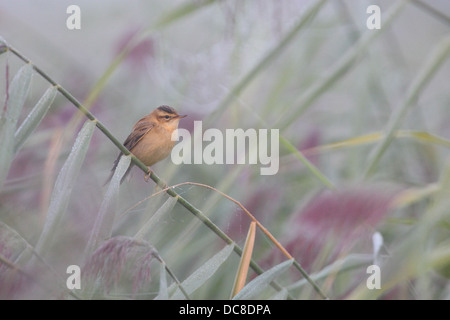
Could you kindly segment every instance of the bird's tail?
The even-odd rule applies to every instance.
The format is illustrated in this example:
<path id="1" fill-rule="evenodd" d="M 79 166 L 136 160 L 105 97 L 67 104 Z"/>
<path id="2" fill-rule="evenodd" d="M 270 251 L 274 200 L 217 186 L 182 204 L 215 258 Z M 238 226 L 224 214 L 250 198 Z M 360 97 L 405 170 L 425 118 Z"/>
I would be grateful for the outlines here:
<path id="1" fill-rule="evenodd" d="M 121 153 L 114 162 L 111 172 L 109 176 L 103 185 L 104 186 L 110 182 L 114 174 L 118 164 L 122 155 L 122 153 Z M 127 176 L 131 170 L 132 166 L 133 168 L 133 163 L 130 163 L 130 164 L 127 170 L 121 179 L 120 184 L 122 184 L 124 180 Z"/>

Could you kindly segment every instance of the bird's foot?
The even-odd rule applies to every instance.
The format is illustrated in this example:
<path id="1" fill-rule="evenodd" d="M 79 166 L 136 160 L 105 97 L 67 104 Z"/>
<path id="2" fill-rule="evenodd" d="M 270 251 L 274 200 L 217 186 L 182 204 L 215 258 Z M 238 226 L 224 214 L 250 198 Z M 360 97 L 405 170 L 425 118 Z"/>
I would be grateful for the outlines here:
<path id="1" fill-rule="evenodd" d="M 147 181 L 149 180 L 151 175 L 153 172 L 153 170 L 149 167 L 147 168 L 149 169 L 148 173 L 145 174 L 144 178 L 145 182 L 149 182 Z"/>

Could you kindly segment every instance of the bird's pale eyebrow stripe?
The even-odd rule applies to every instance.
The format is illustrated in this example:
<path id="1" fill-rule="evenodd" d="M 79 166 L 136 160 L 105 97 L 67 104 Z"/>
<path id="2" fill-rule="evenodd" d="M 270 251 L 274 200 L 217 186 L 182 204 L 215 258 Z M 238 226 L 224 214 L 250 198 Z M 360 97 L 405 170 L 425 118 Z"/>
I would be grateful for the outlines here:
<path id="1" fill-rule="evenodd" d="M 163 106 L 158 107 L 158 109 L 167 113 L 172 114 L 176 114 L 175 110 L 172 108 L 168 106 L 163 105 Z"/>

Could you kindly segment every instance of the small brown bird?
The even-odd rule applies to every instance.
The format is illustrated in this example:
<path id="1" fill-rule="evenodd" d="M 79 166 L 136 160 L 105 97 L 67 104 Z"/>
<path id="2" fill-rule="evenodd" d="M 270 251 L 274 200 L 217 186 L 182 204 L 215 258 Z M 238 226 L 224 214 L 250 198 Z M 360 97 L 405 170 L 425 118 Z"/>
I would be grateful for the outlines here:
<path id="1" fill-rule="evenodd" d="M 157 108 L 148 115 L 139 120 L 134 126 L 131 133 L 124 142 L 124 146 L 136 157 L 149 167 L 162 160 L 169 155 L 175 143 L 171 138 L 173 132 L 178 128 L 179 120 L 188 115 L 180 115 L 171 107 L 163 105 Z M 110 181 L 122 155 L 121 151 L 114 163 L 111 174 L 107 182 Z M 133 164 L 132 162 L 121 180 L 121 184 L 132 168 Z M 147 181 L 149 177 L 147 174 L 144 179 Z"/>

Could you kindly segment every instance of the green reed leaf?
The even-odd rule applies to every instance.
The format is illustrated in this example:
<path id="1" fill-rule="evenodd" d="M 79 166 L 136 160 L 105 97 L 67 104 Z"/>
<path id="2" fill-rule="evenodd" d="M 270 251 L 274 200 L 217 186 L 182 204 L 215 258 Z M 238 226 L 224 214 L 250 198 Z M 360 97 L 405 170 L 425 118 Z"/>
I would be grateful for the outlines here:
<path id="1" fill-rule="evenodd" d="M 167 300 L 169 299 L 167 282 L 166 269 L 165 264 L 161 263 L 160 264 L 160 275 L 159 292 L 157 297 L 155 297 L 155 300 Z"/>
<path id="2" fill-rule="evenodd" d="M 119 191 L 120 182 L 130 165 L 131 161 L 131 156 L 122 156 L 112 177 L 96 218 L 86 249 L 85 258 L 88 258 L 101 243 L 111 237 L 115 216 L 115 209 L 113 206 Z"/>
<path id="3" fill-rule="evenodd" d="M 76 140 L 68 157 L 57 177 L 53 191 L 44 227 L 35 249 L 41 256 L 49 248 L 51 240 L 53 239 L 62 218 L 67 208 L 73 188 L 77 180 L 79 173 L 81 167 L 88 149 L 90 141 L 94 131 L 96 123 L 93 121 L 87 121 L 78 134 Z"/>
<path id="4" fill-rule="evenodd" d="M 238 300 L 251 299 L 255 298 L 277 277 L 286 271 L 293 264 L 293 260 L 287 260 L 275 266 L 258 276 L 250 282 L 235 296 L 234 296 L 233 300 Z"/>
<path id="5" fill-rule="evenodd" d="M 166 201 L 153 215 L 136 234 L 135 237 L 137 239 L 145 239 L 145 237 L 151 233 L 157 227 L 159 227 L 159 223 L 162 217 L 171 211 L 177 202 L 177 197 L 169 197 Z"/>
<path id="6" fill-rule="evenodd" d="M 57 93 L 57 86 L 52 86 L 48 88 L 44 94 L 37 103 L 20 126 L 15 133 L 15 153 L 19 150 L 25 141 L 37 127 L 40 123 L 52 104 Z"/>
<path id="7" fill-rule="evenodd" d="M 24 104 L 30 89 L 33 69 L 31 64 L 25 64 L 18 72 L 15 76 L 10 85 L 4 106 L 3 112 L 0 119 L 0 187 L 1 187 L 8 173 L 14 154 L 14 134 L 19 117 Z"/>
<path id="8" fill-rule="evenodd" d="M 228 258 L 232 252 L 234 245 L 232 244 L 227 246 L 217 253 L 191 274 L 187 279 L 182 282 L 182 285 L 188 294 L 190 294 L 196 290 L 206 282 L 218 269 Z M 176 292 L 169 299 L 183 299 L 184 297 L 181 291 L 177 288 Z"/>

